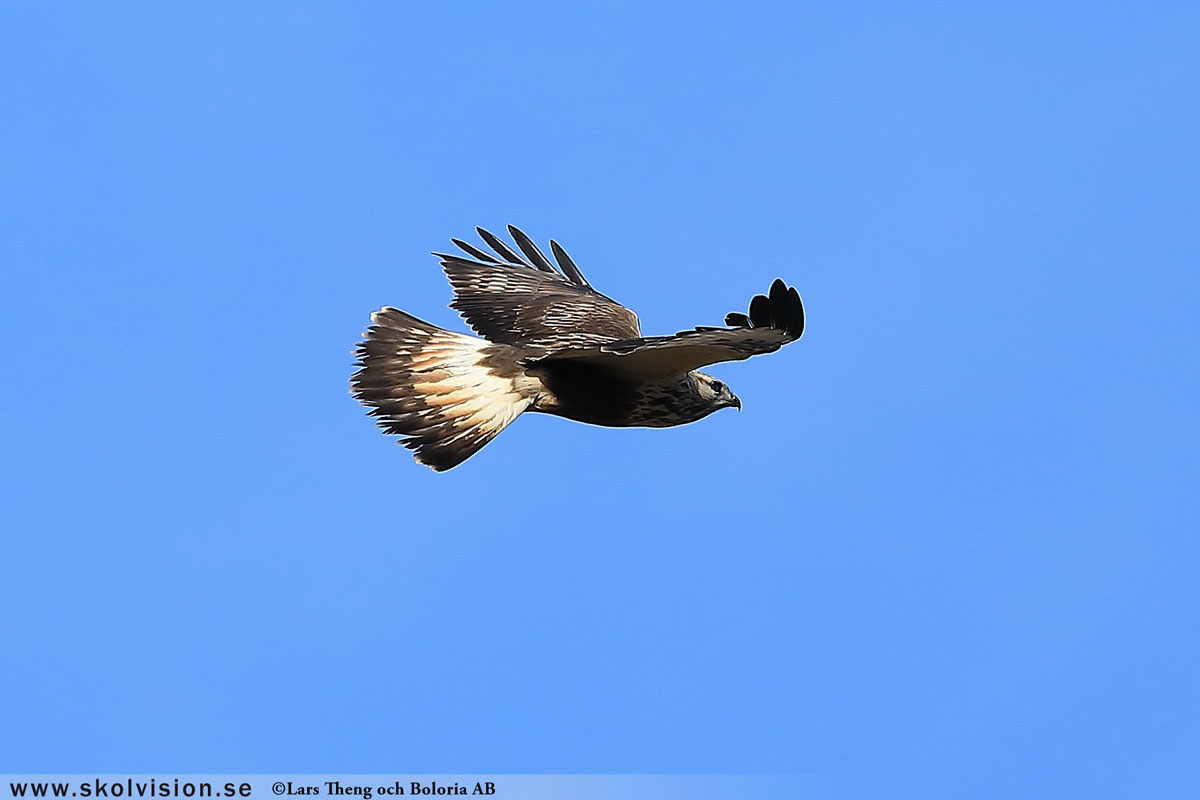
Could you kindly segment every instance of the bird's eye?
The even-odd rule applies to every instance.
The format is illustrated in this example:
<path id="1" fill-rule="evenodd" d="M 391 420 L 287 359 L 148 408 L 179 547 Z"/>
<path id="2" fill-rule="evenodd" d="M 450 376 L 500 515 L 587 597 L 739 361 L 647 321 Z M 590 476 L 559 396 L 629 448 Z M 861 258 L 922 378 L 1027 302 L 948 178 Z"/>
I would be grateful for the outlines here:
<path id="1" fill-rule="evenodd" d="M 713 390 L 718 393 L 722 392 L 726 386 L 720 381 L 714 381 L 712 385 Z"/>

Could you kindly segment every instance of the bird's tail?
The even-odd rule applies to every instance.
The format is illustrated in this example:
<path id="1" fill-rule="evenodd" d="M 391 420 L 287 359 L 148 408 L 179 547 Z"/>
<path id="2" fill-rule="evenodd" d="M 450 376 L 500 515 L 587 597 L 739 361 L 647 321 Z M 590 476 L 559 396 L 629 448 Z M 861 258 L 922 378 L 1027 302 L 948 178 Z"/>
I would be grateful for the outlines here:
<path id="1" fill-rule="evenodd" d="M 524 372 L 498 352 L 503 348 L 478 338 L 444 330 L 394 308 L 386 307 L 371 315 L 372 323 L 356 350 L 359 368 L 350 381 L 353 395 L 370 409 L 385 432 L 405 437 L 400 443 L 414 450 L 415 459 L 437 471 L 450 469 L 474 454 L 521 414 L 532 402 L 535 395 Z"/>

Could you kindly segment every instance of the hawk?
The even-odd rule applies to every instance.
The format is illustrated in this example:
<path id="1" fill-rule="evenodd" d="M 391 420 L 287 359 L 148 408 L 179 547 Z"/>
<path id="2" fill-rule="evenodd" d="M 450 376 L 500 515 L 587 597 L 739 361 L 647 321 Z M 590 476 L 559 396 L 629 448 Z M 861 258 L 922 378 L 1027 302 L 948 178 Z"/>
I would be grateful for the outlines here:
<path id="1" fill-rule="evenodd" d="M 549 242 L 555 265 L 522 230 L 508 226 L 519 253 L 488 230 L 476 229 L 492 253 L 462 240 L 451 239 L 465 256 L 436 253 L 456 295 L 451 305 L 482 338 L 447 331 L 387 305 L 375 313 L 355 352 L 357 370 L 351 378 L 352 392 L 387 433 L 400 436 L 417 461 L 437 471 L 448 470 L 469 458 L 526 411 L 547 413 L 582 422 L 612 427 L 668 427 L 694 422 L 721 408 L 741 407 L 741 402 L 723 382 L 698 370 L 701 366 L 772 352 L 802 336 L 805 314 L 799 293 L 777 278 L 767 294 L 753 297 L 748 314 L 728 313 L 725 327 L 700 327 L 668 336 L 642 337 L 637 314 L 593 288 L 557 241 Z"/>

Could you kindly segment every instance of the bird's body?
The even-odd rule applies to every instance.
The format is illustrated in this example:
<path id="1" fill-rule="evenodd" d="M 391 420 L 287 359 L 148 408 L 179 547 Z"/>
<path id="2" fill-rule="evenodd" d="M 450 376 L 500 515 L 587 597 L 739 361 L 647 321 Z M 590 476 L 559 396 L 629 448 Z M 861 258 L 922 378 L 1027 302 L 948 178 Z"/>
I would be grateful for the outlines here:
<path id="1" fill-rule="evenodd" d="M 559 415 L 576 421 L 611 427 L 668 427 L 694 422 L 722 407 L 701 396 L 695 385 L 697 378 L 691 373 L 654 379 L 640 380 L 613 367 L 567 359 L 557 361 L 550 359 L 529 370 L 541 382 L 542 391 L 529 410 Z"/>
<path id="2" fill-rule="evenodd" d="M 523 258 L 491 233 L 478 229 L 496 256 L 459 240 L 452 241 L 473 258 L 438 254 L 457 296 L 452 305 L 484 339 L 447 331 L 388 306 L 375 313 L 357 351 L 359 368 L 352 379 L 352 391 L 388 433 L 402 435 L 418 461 L 438 471 L 456 467 L 525 411 L 548 413 L 587 423 L 616 427 L 668 427 L 693 422 L 717 410 L 742 404 L 722 382 L 697 370 L 699 366 L 772 351 L 803 334 L 804 312 L 798 293 L 776 280 L 769 295 L 754 298 L 749 315 L 728 314 L 728 328 L 700 328 L 665 337 L 642 338 L 636 314 L 591 288 L 564 250 L 551 241 L 558 271 L 524 233 L 509 226 Z"/>

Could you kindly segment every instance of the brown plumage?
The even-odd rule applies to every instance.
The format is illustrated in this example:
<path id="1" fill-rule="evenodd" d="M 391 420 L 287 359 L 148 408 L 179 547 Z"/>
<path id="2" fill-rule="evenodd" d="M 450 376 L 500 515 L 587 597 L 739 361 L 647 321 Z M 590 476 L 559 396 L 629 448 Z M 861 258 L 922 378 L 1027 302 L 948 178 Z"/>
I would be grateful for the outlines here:
<path id="1" fill-rule="evenodd" d="M 372 323 L 356 350 L 358 368 L 351 380 L 352 393 L 379 419 L 379 426 L 415 451 L 415 460 L 439 471 L 452 468 L 476 452 L 527 409 L 598 425 L 662 427 L 691 423 L 723 407 L 742 407 L 740 402 L 721 381 L 698 371 L 699 366 L 771 352 L 803 335 L 804 309 L 797 291 L 776 279 L 767 295 L 753 297 L 748 314 L 730 313 L 725 328 L 703 327 L 669 336 L 642 337 L 635 313 L 593 289 L 559 243 L 550 241 L 553 263 L 521 230 L 508 226 L 520 254 L 489 231 L 476 229 L 494 254 L 458 239 L 451 240 L 468 256 L 437 254 L 456 294 L 452 305 L 482 338 L 446 331 L 389 306 L 371 315 Z"/>

